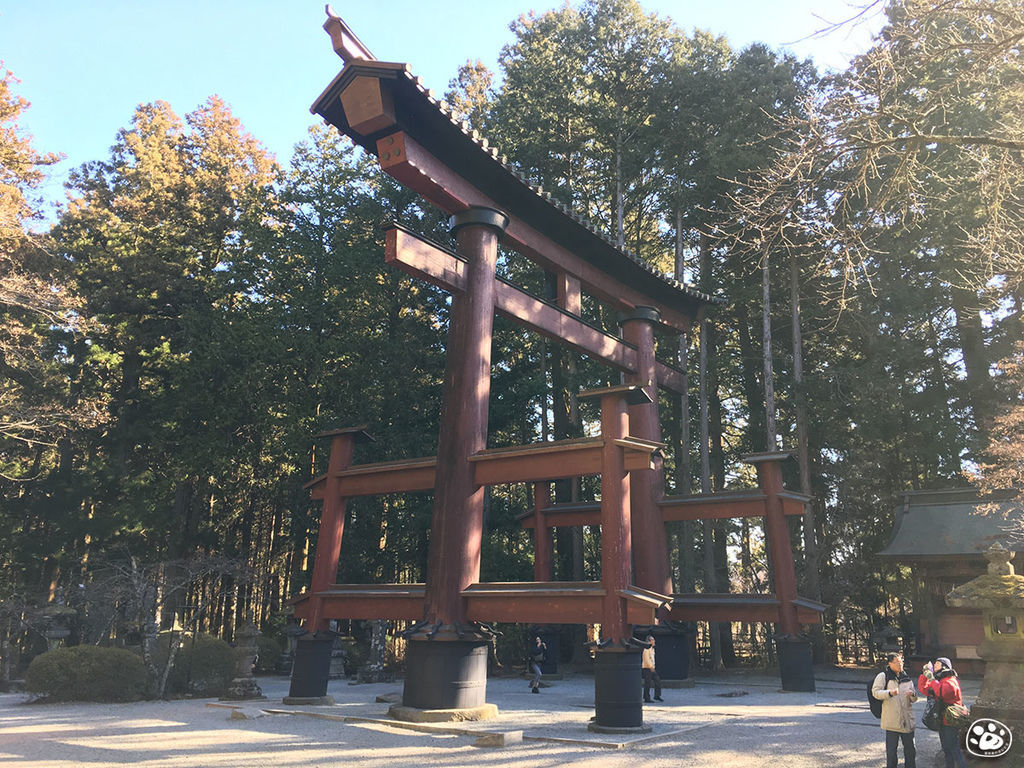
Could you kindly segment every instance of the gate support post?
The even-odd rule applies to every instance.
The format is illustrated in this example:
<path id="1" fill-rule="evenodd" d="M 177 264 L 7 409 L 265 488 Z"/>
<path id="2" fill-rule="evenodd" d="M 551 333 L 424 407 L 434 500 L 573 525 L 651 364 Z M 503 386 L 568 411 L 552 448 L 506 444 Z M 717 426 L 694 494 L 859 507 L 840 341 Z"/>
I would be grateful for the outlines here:
<path id="1" fill-rule="evenodd" d="M 451 226 L 456 238 L 456 252 L 466 260 L 464 292 L 453 295 L 437 457 L 437 467 L 423 621 L 410 634 L 407 649 L 410 673 L 406 675 L 402 707 L 392 707 L 393 717 L 415 719 L 408 710 L 460 710 L 459 719 L 466 719 L 472 711 L 483 717 L 495 716 L 497 709 L 486 703 L 486 651 L 492 637 L 486 629 L 466 622 L 463 590 L 479 579 L 483 520 L 484 488 L 477 484 L 469 457 L 486 447 L 491 369 L 491 354 L 498 238 L 508 225 L 509 217 L 494 208 L 475 206 L 451 216 Z"/>
<path id="2" fill-rule="evenodd" d="M 788 528 L 780 495 L 785 490 L 782 478 L 781 463 L 790 457 L 789 452 L 769 452 L 742 457 L 744 461 L 756 465 L 761 490 L 765 496 L 765 527 L 771 559 L 776 598 L 779 602 L 778 632 L 775 638 L 783 691 L 815 691 L 815 686 L 810 641 L 801 635 L 796 606 L 797 592 L 795 569 Z"/>
<path id="3" fill-rule="evenodd" d="M 305 633 L 298 638 L 293 661 L 289 693 L 284 703 L 315 703 L 326 702 L 330 663 L 330 654 L 336 634 L 329 630 L 329 619 L 323 616 L 323 601 L 317 594 L 329 588 L 337 579 L 347 502 L 340 492 L 341 485 L 340 472 L 351 466 L 356 443 L 373 439 L 360 427 L 325 432 L 315 436 L 319 438 L 331 437 L 331 445 L 319 533 L 310 587 L 310 613 L 304 627 Z"/>
<path id="4" fill-rule="evenodd" d="M 601 521 L 602 531 L 601 554 L 602 586 L 605 592 L 602 610 L 602 639 L 595 655 L 595 721 L 588 726 L 591 731 L 632 733 L 650 731 L 644 724 L 640 683 L 641 652 L 632 642 L 632 632 L 624 593 L 632 583 L 632 556 L 630 474 L 626 469 L 622 441 L 630 435 L 629 406 L 649 402 L 650 398 L 640 386 L 626 385 L 581 393 L 580 398 L 600 397 L 603 446 L 601 474 Z"/>
<path id="5" fill-rule="evenodd" d="M 673 594 L 664 521 L 659 504 L 664 496 L 664 472 L 662 455 L 653 457 L 654 468 L 631 472 L 631 518 L 633 549 L 635 556 L 635 583 L 642 588 L 668 595 Z M 624 339 L 637 347 L 637 373 L 627 375 L 627 382 L 642 387 L 649 397 L 643 402 L 632 405 L 629 410 L 629 431 L 632 436 L 661 443 L 661 431 L 659 418 L 654 328 L 660 319 L 660 311 L 651 307 L 637 307 L 633 312 L 620 319 Z"/>

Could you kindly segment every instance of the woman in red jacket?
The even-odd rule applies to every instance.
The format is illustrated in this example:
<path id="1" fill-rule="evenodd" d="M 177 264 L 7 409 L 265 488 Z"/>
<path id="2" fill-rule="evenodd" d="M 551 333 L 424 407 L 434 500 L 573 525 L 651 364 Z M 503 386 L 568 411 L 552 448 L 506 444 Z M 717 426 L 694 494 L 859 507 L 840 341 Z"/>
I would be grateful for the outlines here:
<path id="1" fill-rule="evenodd" d="M 949 659 L 941 656 L 935 662 L 926 664 L 918 682 L 918 689 L 921 695 L 933 694 L 944 707 L 939 731 L 940 741 L 945 758 L 946 768 L 966 768 L 966 763 L 960 744 L 959 732 L 957 728 L 948 724 L 946 717 L 946 707 L 953 704 L 962 704 L 962 694 L 958 679 Z"/>

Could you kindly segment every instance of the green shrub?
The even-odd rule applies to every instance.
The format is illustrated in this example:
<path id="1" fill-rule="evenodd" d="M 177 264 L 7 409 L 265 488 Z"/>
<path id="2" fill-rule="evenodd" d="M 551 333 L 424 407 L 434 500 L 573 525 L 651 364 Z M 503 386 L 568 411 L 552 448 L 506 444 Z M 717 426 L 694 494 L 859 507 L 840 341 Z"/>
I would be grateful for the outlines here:
<path id="1" fill-rule="evenodd" d="M 219 696 L 225 693 L 237 670 L 235 650 L 225 641 L 207 634 L 197 634 L 182 638 L 166 686 L 165 695 L 193 695 L 203 697 Z M 165 635 L 160 638 L 157 665 L 161 672 L 165 668 L 170 640 L 169 636 Z"/>
<path id="2" fill-rule="evenodd" d="M 146 694 L 148 682 L 145 668 L 140 656 L 128 650 L 87 645 L 81 645 L 68 648 L 60 648 L 37 656 L 31 663 L 26 674 L 26 688 L 31 692 L 43 694 L 53 701 L 96 701 L 109 702 L 138 700 Z"/>

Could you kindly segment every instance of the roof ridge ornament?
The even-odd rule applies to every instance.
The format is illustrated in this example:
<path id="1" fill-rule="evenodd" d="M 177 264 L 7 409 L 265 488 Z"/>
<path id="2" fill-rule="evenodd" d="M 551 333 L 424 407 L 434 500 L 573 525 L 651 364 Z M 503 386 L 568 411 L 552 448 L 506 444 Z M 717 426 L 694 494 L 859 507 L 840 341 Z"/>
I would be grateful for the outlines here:
<path id="1" fill-rule="evenodd" d="M 354 60 L 377 61 L 375 57 L 334 10 L 327 4 L 324 8 L 328 18 L 322 26 L 331 38 L 333 49 L 346 64 Z"/>

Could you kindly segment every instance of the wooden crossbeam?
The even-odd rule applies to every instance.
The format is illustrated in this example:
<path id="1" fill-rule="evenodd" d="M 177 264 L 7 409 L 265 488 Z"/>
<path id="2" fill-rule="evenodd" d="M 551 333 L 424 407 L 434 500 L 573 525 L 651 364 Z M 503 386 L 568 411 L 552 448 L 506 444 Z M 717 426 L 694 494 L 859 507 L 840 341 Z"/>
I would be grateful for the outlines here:
<path id="1" fill-rule="evenodd" d="M 624 372 L 635 373 L 637 368 L 636 348 L 621 339 L 588 324 L 578 317 L 551 303 L 534 296 L 501 279 L 496 284 L 495 309 L 502 315 L 531 330 Z M 465 283 L 465 261 L 453 251 L 423 238 L 395 224 L 385 234 L 385 258 L 387 263 L 443 289 L 453 292 L 463 292 Z M 659 387 L 675 392 L 682 392 L 682 371 L 657 360 L 656 367 Z"/>
<path id="2" fill-rule="evenodd" d="M 774 594 L 743 594 L 721 593 L 712 594 L 690 593 L 673 595 L 669 616 L 672 621 L 763 622 L 771 623 L 779 621 L 780 602 Z M 828 606 L 805 598 L 798 598 L 794 601 L 797 611 L 797 619 L 802 624 L 820 623 L 822 613 Z"/>
<path id="3" fill-rule="evenodd" d="M 777 494 L 782 501 L 784 515 L 789 516 L 803 515 L 807 504 L 813 500 L 812 496 L 792 491 L 782 491 Z"/>
<path id="4" fill-rule="evenodd" d="M 568 527 L 588 525 L 595 526 L 600 524 L 600 502 L 577 502 L 550 505 L 542 509 L 546 527 Z M 524 528 L 531 529 L 536 528 L 536 516 L 532 509 L 518 516 L 519 521 Z"/>
<path id="5" fill-rule="evenodd" d="M 402 492 L 428 491 L 434 489 L 437 457 L 427 457 L 386 462 L 356 465 L 339 472 L 340 483 L 339 496 L 350 497 Z M 310 489 L 311 499 L 324 499 L 327 475 L 322 475 L 306 484 L 306 488 Z"/>
<path id="6" fill-rule="evenodd" d="M 765 513 L 765 495 L 759 490 L 722 492 L 714 494 L 699 494 L 684 496 L 665 497 L 659 504 L 665 521 L 739 518 L 748 517 L 763 517 Z"/>
<path id="7" fill-rule="evenodd" d="M 742 518 L 747 517 L 763 517 L 765 513 L 765 495 L 757 489 L 748 490 L 666 497 L 659 503 L 665 521 Z M 566 527 L 584 525 L 600 525 L 600 504 L 595 502 L 555 504 L 544 508 L 545 523 L 549 527 Z M 779 493 L 783 501 L 784 513 L 788 516 L 802 515 L 810 497 L 792 492 Z M 522 527 L 530 529 L 535 527 L 534 511 L 530 510 L 519 517 Z"/>
<path id="8" fill-rule="evenodd" d="M 417 620 L 422 619 L 425 585 L 421 584 L 376 584 L 372 585 L 340 584 L 331 585 L 328 589 L 311 594 L 304 593 L 290 601 L 294 606 L 294 616 L 307 620 L 313 611 L 313 602 L 321 602 L 320 616 L 332 619 L 372 619 Z"/>
<path id="9" fill-rule="evenodd" d="M 561 479 L 566 477 L 601 474 L 602 438 L 595 437 L 541 443 L 520 447 L 489 449 L 468 458 L 475 464 L 475 480 L 481 485 L 488 485 Z M 436 476 L 436 456 L 352 466 L 337 473 L 340 482 L 339 497 L 350 497 L 433 490 Z M 651 455 L 661 448 L 661 444 L 632 438 L 619 442 L 625 451 L 627 470 L 652 469 Z M 324 497 L 328 475 L 322 475 L 306 484 L 313 499 L 321 501 Z"/>
<path id="10" fill-rule="evenodd" d="M 472 585 L 461 593 L 467 602 L 467 619 L 478 621 L 503 621 L 525 623 L 593 623 L 602 621 L 602 605 L 606 592 L 600 582 L 519 582 L 513 583 L 480 583 Z M 654 622 L 657 609 L 669 601 L 668 597 L 631 586 L 616 593 L 625 602 L 627 621 L 634 624 L 650 624 Z"/>
<path id="11" fill-rule="evenodd" d="M 475 621 L 505 621 L 523 623 L 599 623 L 605 589 L 599 582 L 498 582 L 473 584 L 461 593 L 467 604 L 467 619 Z M 297 618 L 306 618 L 315 599 L 323 602 L 322 616 L 336 619 L 398 619 L 419 620 L 422 616 L 425 586 L 421 584 L 335 584 L 315 594 L 305 593 L 292 600 Z M 778 620 L 779 601 L 773 594 L 673 594 L 670 604 L 670 619 L 675 620 L 774 622 Z M 626 602 L 628 622 L 635 624 L 652 624 L 657 608 L 669 602 L 669 597 L 631 586 L 618 594 Z M 798 621 L 804 624 L 819 623 L 826 605 L 805 598 L 796 598 Z"/>
<path id="12" fill-rule="evenodd" d="M 600 474 L 602 469 L 602 452 L 605 444 L 601 437 L 595 437 L 533 444 L 529 446 L 486 450 L 469 457 L 469 461 L 475 463 L 475 481 L 481 485 L 492 485 L 505 483 L 547 481 L 577 476 Z M 616 441 L 624 450 L 626 471 L 653 469 L 652 454 L 661 448 L 661 444 L 632 439 Z"/>

